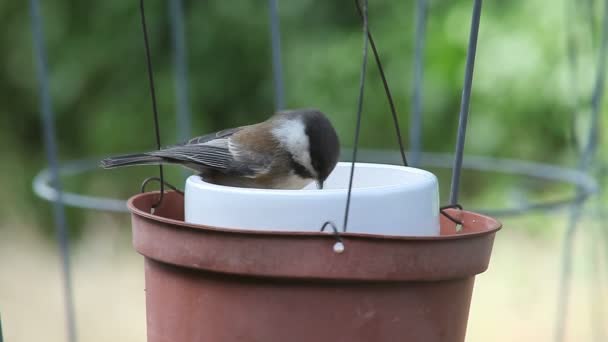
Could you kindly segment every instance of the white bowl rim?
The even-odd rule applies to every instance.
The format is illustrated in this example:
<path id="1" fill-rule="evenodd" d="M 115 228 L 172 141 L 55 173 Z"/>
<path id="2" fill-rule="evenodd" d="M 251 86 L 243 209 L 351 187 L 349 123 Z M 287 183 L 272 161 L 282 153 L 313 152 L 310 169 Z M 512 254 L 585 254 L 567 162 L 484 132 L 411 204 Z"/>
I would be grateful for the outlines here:
<path id="1" fill-rule="evenodd" d="M 336 194 L 344 194 L 349 188 L 329 189 L 270 189 L 234 187 L 215 184 L 206 182 L 198 175 L 188 176 L 186 188 L 193 188 L 197 190 L 209 190 L 226 193 L 230 193 L 260 195 L 305 195 L 312 196 Z M 355 175 L 357 167 L 361 167 L 381 169 L 391 169 L 421 176 L 431 183 L 437 182 L 437 177 L 432 173 L 422 169 L 407 166 L 388 164 L 355 162 Z M 374 186 L 358 187 L 353 187 L 352 191 L 357 193 L 374 192 L 378 190 L 397 190 L 405 188 L 413 189 L 428 185 L 428 182 L 420 182 L 404 183 L 400 183 Z M 350 168 L 352 162 L 339 162 L 338 165 L 345 165 Z"/>

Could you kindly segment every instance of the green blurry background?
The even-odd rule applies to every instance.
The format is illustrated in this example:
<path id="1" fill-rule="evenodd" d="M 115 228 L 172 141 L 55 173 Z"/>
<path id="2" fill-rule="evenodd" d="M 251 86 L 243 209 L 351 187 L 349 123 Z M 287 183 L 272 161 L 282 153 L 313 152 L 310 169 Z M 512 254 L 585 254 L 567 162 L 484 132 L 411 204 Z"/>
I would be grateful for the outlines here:
<path id="1" fill-rule="evenodd" d="M 586 138 L 591 93 L 596 70 L 601 4 L 565 6 L 575 1 L 516 0 L 484 2 L 473 87 L 466 153 L 537 161 L 575 167 L 579 152 L 573 140 Z M 42 2 L 53 101 L 61 160 L 96 158 L 118 153 L 155 149 L 152 115 L 137 1 L 114 0 L 94 1 L 57 0 Z M 193 135 L 262 120 L 272 113 L 274 104 L 267 1 L 184 1 Z M 0 245 L 9 261 L 37 249 L 49 264 L 32 260 L 32 267 L 55 267 L 50 205 L 36 198 L 31 189 L 31 180 L 46 164 L 42 142 L 37 79 L 33 62 L 32 40 L 27 1 L 0 1 L 0 151 L 2 155 L 0 186 L 5 194 L 0 207 Z M 361 25 L 352 1 L 280 1 L 281 35 L 287 107 L 317 107 L 329 114 L 345 147 L 352 145 L 362 47 Z M 472 0 L 430 1 L 425 58 L 423 98 L 423 146 L 426 151 L 453 152 L 470 22 Z M 407 134 L 412 94 L 415 1 L 370 0 L 369 21 L 393 92 L 403 131 Z M 106 282 L 110 283 L 127 259 L 136 264 L 132 269 L 141 272 L 135 253 L 129 247 L 128 217 L 68 209 L 70 228 L 75 247 L 75 263 L 84 267 L 75 277 L 87 283 L 91 280 L 82 274 L 93 267 L 77 257 L 80 249 L 111 244 L 112 250 L 97 256 L 96 262 L 108 261 Z M 176 143 L 175 88 L 168 1 L 147 1 L 146 6 L 158 100 L 163 144 Z M 521 199 L 544 200 L 573 193 L 573 188 L 504 175 L 464 172 L 462 201 L 465 206 L 502 207 L 517 204 Z M 517 233 L 501 232 L 507 244 L 503 264 L 510 269 L 510 249 L 528 245 L 533 257 L 549 262 L 535 267 L 557 269 L 558 244 L 565 216 L 530 215 L 516 222 Z M 369 148 L 397 148 L 390 113 L 374 61 L 369 58 L 361 146 Z M 138 191 L 142 178 L 156 174 L 157 168 L 147 167 L 112 171 L 98 170 L 63 180 L 68 191 L 123 199 Z M 0 291 L 0 309 L 20 301 L 14 298 L 28 278 L 20 278 L 13 262 L 4 265 L 19 282 Z M 549 332 L 554 308 L 552 291 L 540 312 L 547 326 L 532 331 Z M 20 321 L 11 321 L 10 312 L 2 314 L 8 334 L 18 341 Z M 446 201 L 450 170 L 436 170 L 442 186 L 442 198 Z M 572 39 L 578 57 L 572 69 L 566 51 L 566 36 Z M 554 291 L 556 273 L 522 282 L 547 282 Z M 181 170 L 169 167 L 170 182 L 180 185 Z M 517 286 L 525 276 L 509 273 L 503 276 Z M 141 340 L 141 311 L 136 311 L 137 329 L 134 340 Z M 36 272 L 35 280 L 58 280 L 56 268 L 46 278 Z M 605 155 L 607 149 L 601 144 L 598 157 Z M 60 303 L 55 303 L 57 316 L 61 317 Z M 60 290 L 45 292 L 59 298 Z M 92 297 L 105 296 L 91 289 Z M 494 278 L 496 286 L 505 286 Z"/>

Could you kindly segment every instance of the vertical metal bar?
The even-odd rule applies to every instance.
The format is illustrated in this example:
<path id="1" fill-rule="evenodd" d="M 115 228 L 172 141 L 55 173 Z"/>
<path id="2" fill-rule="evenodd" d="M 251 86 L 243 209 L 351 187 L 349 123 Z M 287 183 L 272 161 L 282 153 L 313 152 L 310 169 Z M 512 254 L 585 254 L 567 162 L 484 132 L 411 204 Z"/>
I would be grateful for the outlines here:
<path id="1" fill-rule="evenodd" d="M 68 231 L 63 202 L 63 190 L 59 175 L 58 151 L 55 134 L 54 115 L 51 102 L 47 64 L 47 57 L 43 39 L 43 26 L 39 0 L 30 0 L 30 11 L 32 22 L 33 46 L 38 77 L 40 104 L 40 109 L 43 125 L 43 134 L 46 156 L 49 164 L 52 183 L 57 190 L 57 196 L 53 203 L 54 224 L 61 255 L 64 301 L 66 313 L 67 334 L 69 342 L 76 342 L 76 333 L 71 274 L 69 255 Z"/>
<path id="2" fill-rule="evenodd" d="M 183 4 L 183 0 L 169 0 L 169 7 L 171 21 L 172 35 L 174 52 L 173 57 L 175 77 L 175 90 L 176 102 L 177 124 L 177 134 L 178 140 L 183 141 L 189 138 L 191 134 L 191 113 L 189 105 L 188 70 L 187 55 L 185 40 L 185 32 L 184 23 Z"/>
<path id="3" fill-rule="evenodd" d="M 599 187 L 597 198 L 597 214 L 596 216 L 598 224 L 597 229 L 597 238 L 593 238 L 593 241 L 596 245 L 596 252 L 592 272 L 597 281 L 592 281 L 595 288 L 591 289 L 592 309 L 592 317 L 594 317 L 592 324 L 592 328 L 594 332 L 594 341 L 599 342 L 608 340 L 607 330 L 605 317 L 608 312 L 608 307 L 605 300 L 606 298 L 602 296 L 596 301 L 595 293 L 605 293 L 606 279 L 602 279 L 602 275 L 608 275 L 608 273 L 601 272 L 607 270 L 600 268 L 602 257 L 604 256 L 608 257 L 608 253 L 602 253 L 602 249 L 605 250 L 608 245 L 608 232 L 606 223 L 608 219 L 605 210 L 605 206 L 601 199 L 605 193 L 603 188 Z M 606 184 L 606 169 L 602 166 L 603 161 L 601 157 L 597 159 L 600 164 L 598 175 L 598 184 Z"/>
<path id="4" fill-rule="evenodd" d="M 462 95 L 459 118 L 459 122 L 454 163 L 452 174 L 450 198 L 450 204 L 457 204 L 460 186 L 460 182 L 462 165 L 463 153 L 465 144 L 466 130 L 469 111 L 471 90 L 477 43 L 482 3 L 482 0 L 474 0 L 470 34 L 467 52 L 464 85 Z"/>
<path id="5" fill-rule="evenodd" d="M 176 128 L 178 141 L 186 141 L 191 135 L 191 113 L 189 103 L 188 70 L 184 23 L 183 4 L 183 0 L 170 0 L 169 3 L 170 20 L 172 32 L 173 50 L 173 58 L 175 77 L 176 115 Z M 188 177 L 189 173 L 186 169 L 181 171 L 184 179 Z"/>
<path id="6" fill-rule="evenodd" d="M 572 98 L 572 106 L 573 106 L 570 125 L 569 125 L 571 141 L 575 146 L 577 150 L 581 144 L 578 138 L 576 130 L 579 115 L 578 111 L 581 105 L 578 82 L 579 82 L 578 71 L 578 60 L 577 47 L 578 45 L 574 30 L 576 19 L 576 14 L 577 6 L 572 6 L 572 0 L 566 0 L 564 5 L 565 15 L 566 34 L 565 35 L 566 52 L 569 66 L 569 78 L 570 91 Z"/>
<path id="7" fill-rule="evenodd" d="M 563 341 L 564 339 L 565 326 L 567 314 L 570 291 L 570 283 L 572 256 L 572 246 L 577 224 L 580 218 L 582 209 L 582 203 L 578 202 L 573 205 L 569 218 L 563 244 L 562 261 L 562 266 L 559 285 L 557 304 L 557 315 L 555 323 L 554 332 L 555 341 Z"/>
<path id="8" fill-rule="evenodd" d="M 604 1 L 604 7 L 603 20 L 598 64 L 594 90 L 593 91 L 591 102 L 591 123 L 589 137 L 587 144 L 587 152 L 585 158 L 592 159 L 597 149 L 599 130 L 601 104 L 604 96 L 606 60 L 608 48 L 608 1 Z M 589 159 L 585 162 L 590 162 Z"/>
<path id="9" fill-rule="evenodd" d="M 585 8 L 588 22 L 589 22 L 591 34 L 592 42 L 596 42 L 595 41 L 597 37 L 597 28 L 595 15 L 596 11 L 595 10 L 596 4 L 595 0 L 586 0 L 586 4 Z"/>
<path id="10" fill-rule="evenodd" d="M 605 342 L 607 338 L 604 327 L 605 323 L 604 316 L 604 296 L 602 296 L 604 286 L 603 285 L 602 270 L 600 267 L 601 254 L 600 252 L 602 244 L 602 226 L 605 218 L 603 214 L 603 204 L 601 200 L 602 192 L 600 188 L 597 195 L 597 214 L 595 215 L 597 224 L 593 224 L 588 241 L 590 245 L 589 251 L 589 255 L 591 270 L 591 277 L 588 291 L 590 302 L 590 311 L 592 335 L 592 341 L 599 342 Z"/>
<path id="11" fill-rule="evenodd" d="M 278 0 L 269 0 L 269 9 L 270 23 L 271 37 L 272 59 L 274 86 L 275 108 L 277 110 L 281 110 L 285 108 L 284 91 L 283 74 L 281 56 L 280 29 L 279 25 L 278 4 Z"/>
<path id="12" fill-rule="evenodd" d="M 598 141 L 600 110 L 604 92 L 606 60 L 606 56 L 608 49 L 608 0 L 604 0 L 604 9 L 600 48 L 598 56 L 598 60 L 595 83 L 591 101 L 591 122 L 589 126 L 589 131 L 585 147 L 582 153 L 578 168 L 582 171 L 587 171 L 590 167 L 597 148 Z M 558 342 L 564 341 L 566 319 L 568 315 L 568 305 L 570 293 L 570 284 L 573 253 L 573 242 L 578 226 L 578 222 L 580 218 L 582 209 L 582 203 L 577 203 L 573 206 L 570 216 L 563 243 L 562 262 L 562 268 L 560 274 L 560 278 L 557 303 L 557 313 L 554 330 L 554 340 Z M 578 187 L 577 192 L 580 194 L 582 190 Z"/>
<path id="13" fill-rule="evenodd" d="M 418 165 L 422 148 L 422 96 L 424 65 L 424 55 L 426 35 L 426 24 L 428 9 L 428 5 L 427 0 L 418 0 L 416 4 L 416 18 L 414 60 L 414 72 L 412 102 L 412 110 L 410 122 L 410 147 L 412 154 L 410 163 L 414 166 Z"/>

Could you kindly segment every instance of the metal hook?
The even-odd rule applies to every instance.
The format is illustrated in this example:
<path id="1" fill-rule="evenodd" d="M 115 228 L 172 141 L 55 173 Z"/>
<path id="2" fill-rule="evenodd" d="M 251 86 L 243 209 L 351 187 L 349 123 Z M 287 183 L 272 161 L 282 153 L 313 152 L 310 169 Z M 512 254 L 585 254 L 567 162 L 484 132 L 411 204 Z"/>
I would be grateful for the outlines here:
<path id="1" fill-rule="evenodd" d="M 152 181 L 156 181 L 167 187 L 183 196 L 184 196 L 184 192 L 178 189 L 174 186 L 163 180 L 159 177 L 147 177 L 142 183 L 140 190 L 141 193 L 145 192 L 145 189 L 148 183 Z M 152 211 L 153 212 L 162 202 L 164 198 L 164 194 L 165 192 L 161 190 L 159 200 L 151 207 Z"/>
<path id="2" fill-rule="evenodd" d="M 145 188 L 149 182 L 154 181 L 162 182 L 160 181 L 162 180 L 158 177 L 147 177 L 143 182 L 141 186 L 141 191 L 142 193 L 145 192 Z M 166 181 L 162 181 L 164 184 L 166 186 L 172 190 L 182 195 L 184 195 L 184 192 L 180 190 Z"/>
<path id="3" fill-rule="evenodd" d="M 330 221 L 326 221 L 323 225 L 320 231 L 324 233 L 325 229 L 328 225 L 332 227 L 334 237 L 338 241 L 334 244 L 333 248 L 334 252 L 338 254 L 343 253 L 345 249 L 345 246 L 338 230 L 334 223 Z"/>
<path id="4" fill-rule="evenodd" d="M 445 210 L 454 208 L 455 209 L 463 210 L 463 209 L 462 205 L 458 204 L 450 204 L 452 205 L 448 205 L 440 207 L 440 213 L 448 219 L 457 225 L 456 228 L 458 232 L 462 229 L 463 223 L 462 221 L 455 218 L 448 214 Z M 460 228 L 457 227 L 461 226 L 460 227 Z"/>

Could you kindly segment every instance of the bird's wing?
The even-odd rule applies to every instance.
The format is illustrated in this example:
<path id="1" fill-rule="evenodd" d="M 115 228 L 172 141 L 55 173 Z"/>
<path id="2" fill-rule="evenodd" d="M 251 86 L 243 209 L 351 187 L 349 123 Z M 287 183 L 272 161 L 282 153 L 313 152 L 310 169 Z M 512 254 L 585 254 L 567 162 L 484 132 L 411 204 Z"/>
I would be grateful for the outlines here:
<path id="1" fill-rule="evenodd" d="M 180 145 L 201 144 L 212 141 L 218 139 L 224 139 L 228 138 L 239 131 L 245 127 L 237 127 L 223 130 L 216 132 L 193 138 L 189 140 L 185 143 Z"/>
<path id="2" fill-rule="evenodd" d="M 158 151 L 153 151 L 146 154 L 161 157 L 188 163 L 192 163 L 215 169 L 222 172 L 232 174 L 249 177 L 253 177 L 265 172 L 269 167 L 273 157 L 269 155 L 261 155 L 232 140 L 230 137 L 241 129 L 237 128 L 218 132 L 192 139 L 185 144 L 172 146 Z"/>

